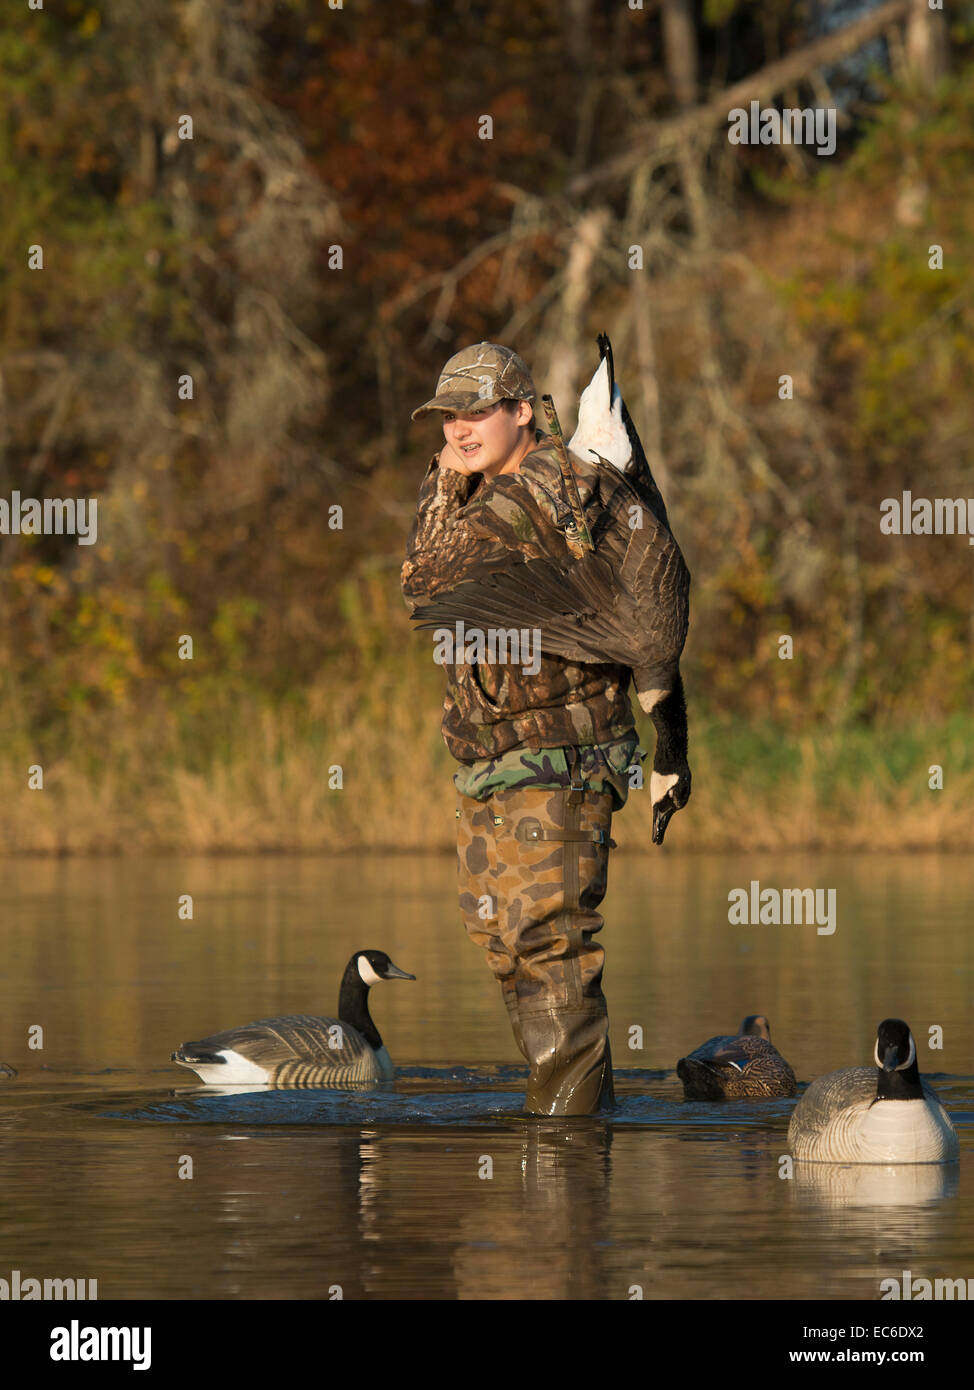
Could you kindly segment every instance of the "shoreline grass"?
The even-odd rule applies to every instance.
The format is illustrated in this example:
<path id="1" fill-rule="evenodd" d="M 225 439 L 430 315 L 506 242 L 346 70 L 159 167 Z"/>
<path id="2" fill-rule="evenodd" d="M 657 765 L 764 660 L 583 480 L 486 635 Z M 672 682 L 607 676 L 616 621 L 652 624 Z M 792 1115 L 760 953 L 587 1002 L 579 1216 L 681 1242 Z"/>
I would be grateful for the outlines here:
<path id="1" fill-rule="evenodd" d="M 78 711 L 38 738 L 28 728 L 24 701 L 6 700 L 0 771 L 0 855 L 235 854 L 453 851 L 454 823 L 453 763 L 438 730 L 442 674 L 405 652 L 402 663 L 373 672 L 368 681 L 326 679 L 275 705 L 253 693 L 149 711 Z M 838 728 L 795 734 L 784 728 L 690 712 L 693 792 L 689 805 L 670 823 L 667 852 L 795 850 L 846 851 L 974 851 L 974 719 L 959 715 L 938 726 L 914 721 L 898 727 Z M 615 818 L 613 834 L 622 852 L 651 846 L 649 791 L 648 785 L 631 791 L 628 806 Z M 929 789 L 928 768 L 943 766 L 944 790 Z M 28 789 L 28 767 L 43 768 L 43 790 Z M 642 747 L 653 750 L 653 726 L 641 724 Z"/>

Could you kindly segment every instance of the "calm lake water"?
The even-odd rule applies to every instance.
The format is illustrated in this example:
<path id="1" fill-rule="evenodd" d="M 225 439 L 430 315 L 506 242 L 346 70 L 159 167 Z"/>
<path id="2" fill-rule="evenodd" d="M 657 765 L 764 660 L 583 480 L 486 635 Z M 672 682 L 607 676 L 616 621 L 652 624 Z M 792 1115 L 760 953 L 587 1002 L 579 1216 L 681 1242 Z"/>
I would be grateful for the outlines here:
<path id="1" fill-rule="evenodd" d="M 524 1077 L 497 986 L 458 922 L 452 858 L 31 860 L 4 863 L 0 1057 L 20 1074 L 0 1083 L 0 1275 L 98 1279 L 98 1298 L 325 1298 L 339 1285 L 345 1298 L 612 1299 L 696 1298 L 878 1298 L 884 1277 L 974 1278 L 974 983 L 971 927 L 974 862 L 969 857 L 677 856 L 613 856 L 603 935 L 619 1109 L 611 1119 L 537 1120 L 522 1115 Z M 917 1037 L 921 1070 L 938 1090 L 961 1136 L 961 1163 L 944 1167 L 797 1169 L 791 1181 L 778 1177 L 792 1102 L 685 1104 L 673 1067 L 681 1055 L 755 1011 L 770 1016 L 773 1038 L 803 1083 L 832 1068 L 868 1064 L 879 1019 L 905 1016 Z M 365 1092 L 212 1092 L 167 1059 L 179 1042 L 256 1018 L 295 1012 L 335 1015 L 339 977 L 351 952 L 380 947 L 418 978 L 374 989 L 372 1011 L 399 1072 L 396 1082 Z M 811 926 L 729 926 L 727 893 L 754 880 L 765 886 L 836 889 L 836 931 L 826 937 Z M 193 920 L 178 917 L 182 894 L 193 896 Z M 29 1029 L 41 1025 L 43 1049 L 28 1048 Z M 942 1051 L 927 1046 L 932 1027 L 943 1028 Z"/>

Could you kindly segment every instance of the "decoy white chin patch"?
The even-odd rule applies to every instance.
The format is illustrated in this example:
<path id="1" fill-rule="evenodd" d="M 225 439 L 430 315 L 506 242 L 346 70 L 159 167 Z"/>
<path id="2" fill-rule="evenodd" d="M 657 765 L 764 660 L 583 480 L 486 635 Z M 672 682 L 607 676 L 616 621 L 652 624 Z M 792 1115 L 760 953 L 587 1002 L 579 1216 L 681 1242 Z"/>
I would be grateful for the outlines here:
<path id="1" fill-rule="evenodd" d="M 358 971 L 363 981 L 370 986 L 374 985 L 382 981 L 383 977 L 378 974 L 364 955 L 360 955 L 358 959 Z"/>
<path id="2" fill-rule="evenodd" d="M 205 1083 L 221 1085 L 262 1084 L 267 1082 L 268 1076 L 266 1068 L 255 1063 L 245 1056 L 231 1049 L 224 1049 L 219 1055 L 225 1059 L 224 1064 L 200 1064 L 194 1068 Z"/>
<path id="3" fill-rule="evenodd" d="M 915 1041 L 911 1032 L 909 1035 L 909 1052 L 908 1057 L 905 1062 L 896 1067 L 895 1070 L 905 1070 L 910 1068 L 916 1059 L 916 1054 Z M 882 1069 L 882 1062 L 879 1056 L 878 1047 L 878 1037 L 874 1049 L 874 1058 L 877 1068 Z"/>

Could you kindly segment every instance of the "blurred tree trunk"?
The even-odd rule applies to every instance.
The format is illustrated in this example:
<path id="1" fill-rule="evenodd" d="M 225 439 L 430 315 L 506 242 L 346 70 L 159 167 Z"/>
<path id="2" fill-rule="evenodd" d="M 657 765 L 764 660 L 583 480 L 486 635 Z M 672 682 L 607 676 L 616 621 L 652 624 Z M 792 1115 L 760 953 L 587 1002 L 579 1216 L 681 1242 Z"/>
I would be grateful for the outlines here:
<path id="1" fill-rule="evenodd" d="M 590 66 L 592 53 L 589 31 L 589 24 L 592 0 L 568 0 L 564 14 L 566 46 L 573 66 L 583 72 Z"/>
<path id="2" fill-rule="evenodd" d="M 697 100 L 698 64 L 697 36 L 694 21 L 692 0 L 662 0 L 662 13 L 665 69 L 674 100 L 681 109 L 691 106 Z"/>
<path id="3" fill-rule="evenodd" d="M 577 399 L 577 387 L 583 364 L 580 349 L 580 332 L 592 294 L 594 281 L 593 269 L 606 236 L 610 219 L 609 209 L 598 208 L 586 212 L 573 227 L 571 233 L 571 247 L 564 275 L 564 285 L 559 308 L 549 316 L 547 328 L 549 345 L 548 368 L 540 379 L 548 381 L 548 390 L 561 413 L 570 401 L 573 410 Z M 593 354 L 589 352 L 585 359 L 594 369 Z M 563 425 L 567 438 L 573 432 L 567 425 Z M 538 417 L 538 424 L 543 426 L 544 421 Z"/>
<path id="4" fill-rule="evenodd" d="M 818 69 L 838 62 L 893 26 L 900 25 L 914 4 L 922 0 L 887 0 L 881 5 L 842 29 L 806 45 L 767 65 L 698 104 L 665 120 L 642 123 L 633 127 L 630 147 L 570 180 L 567 191 L 573 198 L 602 183 L 628 178 L 636 167 L 650 160 L 658 164 L 670 162 L 681 149 L 686 139 L 706 136 L 711 129 L 726 124 L 729 109 L 739 105 L 746 106 L 751 100 L 766 101 L 795 83 L 806 79 Z"/>
<path id="5" fill-rule="evenodd" d="M 644 417 L 644 449 L 650 468 L 665 498 L 669 492 L 670 475 L 665 461 L 661 427 L 661 400 L 653 333 L 650 268 L 647 264 L 644 269 L 631 274 L 631 304 L 636 360 Z M 674 102 L 681 111 L 688 111 L 697 101 L 699 64 L 692 0 L 662 0 L 662 21 L 665 71 Z M 694 152 L 687 141 L 680 154 L 681 174 L 695 236 L 706 235 L 707 216 L 700 169 Z M 638 171 L 630 191 L 630 205 L 645 205 L 650 173 L 645 168 Z"/>
<path id="6" fill-rule="evenodd" d="M 580 172 L 588 163 L 599 91 L 599 83 L 594 73 L 591 21 L 592 0 L 568 0 L 564 13 L 564 39 L 568 58 L 572 68 L 575 87 L 575 133 L 570 168 L 573 174 Z"/>
<path id="7" fill-rule="evenodd" d="M 927 0 L 911 0 L 900 56 L 900 66 L 922 91 L 930 90 L 949 70 L 949 36 L 946 18 L 943 10 L 930 10 Z M 905 227 L 921 227 L 927 219 L 929 189 L 915 157 L 910 154 L 905 161 L 900 177 L 895 212 L 896 222 Z M 904 132 L 910 132 L 916 125 L 916 116 L 906 111 L 903 116 Z M 910 141 L 907 137 L 903 142 L 908 149 Z"/>
<path id="8" fill-rule="evenodd" d="M 906 62 L 909 71 L 920 84 L 926 87 L 932 86 L 947 73 L 949 65 L 949 33 L 945 10 L 929 9 L 928 0 L 911 0 L 905 34 Z"/>

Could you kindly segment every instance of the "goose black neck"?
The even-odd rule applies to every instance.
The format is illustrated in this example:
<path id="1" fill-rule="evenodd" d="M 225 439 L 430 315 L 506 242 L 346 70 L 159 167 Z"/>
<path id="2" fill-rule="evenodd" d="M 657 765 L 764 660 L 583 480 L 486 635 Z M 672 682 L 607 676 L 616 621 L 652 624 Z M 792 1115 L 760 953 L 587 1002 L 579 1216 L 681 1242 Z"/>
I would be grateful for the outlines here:
<path id="1" fill-rule="evenodd" d="M 368 1004 L 369 988 L 359 973 L 357 957 L 347 965 L 341 984 L 338 1009 L 339 1020 L 355 1028 L 372 1048 L 377 1050 L 383 1045 L 381 1037 L 371 1017 Z"/>
<path id="2" fill-rule="evenodd" d="M 654 706 L 650 714 L 657 733 L 657 745 L 653 770 L 665 774 L 677 771 L 687 761 L 688 743 L 687 716 L 682 677 L 677 673 L 670 690 L 666 696 Z"/>
<path id="3" fill-rule="evenodd" d="M 899 1071 L 878 1070 L 877 1100 L 906 1100 L 923 1099 L 923 1093 L 916 1059 L 909 1068 Z"/>

